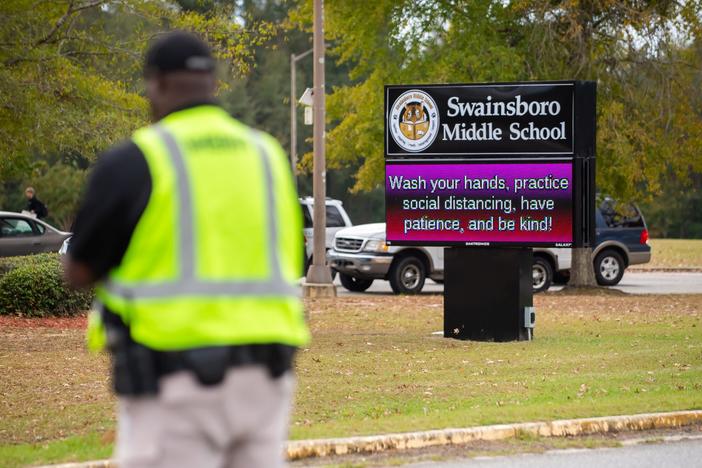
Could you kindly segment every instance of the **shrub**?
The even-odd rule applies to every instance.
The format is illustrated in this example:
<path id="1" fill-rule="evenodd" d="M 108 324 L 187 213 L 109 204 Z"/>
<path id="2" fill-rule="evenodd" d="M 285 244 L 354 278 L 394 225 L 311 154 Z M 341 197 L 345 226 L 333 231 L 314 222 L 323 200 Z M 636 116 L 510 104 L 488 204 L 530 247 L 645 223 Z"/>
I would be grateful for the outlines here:
<path id="1" fill-rule="evenodd" d="M 0 310 L 0 315 L 19 315 L 29 317 L 62 316 L 73 315 L 88 308 L 92 299 L 92 292 L 81 292 L 70 289 L 63 280 L 63 273 L 61 264 L 57 254 L 44 254 L 25 257 L 15 257 L 4 259 L 0 263 Z"/>
<path id="2" fill-rule="evenodd" d="M 58 254 L 54 253 L 42 253 L 40 254 L 24 256 L 4 257 L 0 257 L 0 277 L 12 270 L 27 265 L 38 265 L 50 262 L 60 263 L 60 258 Z"/>

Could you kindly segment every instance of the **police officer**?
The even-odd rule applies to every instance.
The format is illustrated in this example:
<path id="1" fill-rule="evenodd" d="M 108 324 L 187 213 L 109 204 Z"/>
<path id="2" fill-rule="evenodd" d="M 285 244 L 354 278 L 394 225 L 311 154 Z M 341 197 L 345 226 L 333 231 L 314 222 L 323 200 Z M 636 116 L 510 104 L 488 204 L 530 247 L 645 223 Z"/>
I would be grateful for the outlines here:
<path id="1" fill-rule="evenodd" d="M 25 189 L 25 195 L 27 199 L 26 211 L 35 215 L 39 219 L 43 219 L 48 215 L 48 211 L 45 205 L 36 197 L 36 193 L 34 188 L 30 186 Z"/>
<path id="2" fill-rule="evenodd" d="M 112 355 L 113 381 L 120 405 L 116 455 L 120 467 L 274 467 L 282 465 L 282 443 L 286 434 L 292 391 L 291 365 L 295 348 L 308 342 L 308 334 L 295 284 L 301 270 L 302 217 L 287 159 L 276 140 L 235 120 L 214 102 L 215 62 L 206 44 L 187 32 L 174 32 L 161 37 L 147 52 L 145 68 L 146 90 L 155 124 L 135 131 L 131 139 L 102 155 L 95 167 L 75 223 L 70 255 L 66 267 L 67 278 L 76 288 L 95 284 L 99 307 L 89 318 L 88 342 L 92 348 L 108 347 Z"/>

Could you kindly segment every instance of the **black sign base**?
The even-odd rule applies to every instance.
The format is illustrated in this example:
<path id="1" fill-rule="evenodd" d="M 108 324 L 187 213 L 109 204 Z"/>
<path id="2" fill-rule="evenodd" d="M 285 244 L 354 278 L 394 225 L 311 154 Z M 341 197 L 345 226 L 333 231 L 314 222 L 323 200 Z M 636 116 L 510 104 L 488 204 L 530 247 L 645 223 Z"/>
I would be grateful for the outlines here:
<path id="1" fill-rule="evenodd" d="M 466 340 L 485 341 L 522 341 L 531 340 L 533 336 L 533 303 L 532 280 L 532 250 L 524 248 L 492 248 L 445 248 L 444 321 L 444 337 Z"/>

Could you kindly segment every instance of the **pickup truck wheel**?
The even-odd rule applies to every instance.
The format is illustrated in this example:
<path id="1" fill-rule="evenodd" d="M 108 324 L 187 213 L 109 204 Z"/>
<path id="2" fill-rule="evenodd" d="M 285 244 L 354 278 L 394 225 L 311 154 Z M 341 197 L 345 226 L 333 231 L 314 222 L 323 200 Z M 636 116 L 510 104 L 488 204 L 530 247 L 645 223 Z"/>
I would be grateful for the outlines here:
<path id="1" fill-rule="evenodd" d="M 421 260 L 413 256 L 409 256 L 399 260 L 393 265 L 389 274 L 389 280 L 394 293 L 399 294 L 416 294 L 422 291 L 426 278 L 425 266 Z"/>
<path id="2" fill-rule="evenodd" d="M 545 291 L 550 287 L 553 277 L 553 269 L 549 261 L 540 257 L 536 257 L 533 262 L 532 271 L 532 282 L 533 292 L 537 293 Z"/>
<path id="3" fill-rule="evenodd" d="M 621 255 L 617 252 L 613 250 L 605 250 L 597 255 L 594 262 L 594 268 L 596 279 L 599 285 L 608 286 L 613 286 L 619 283 L 623 276 L 625 268 L 625 264 Z"/>
<path id="4" fill-rule="evenodd" d="M 339 273 L 340 281 L 343 287 L 350 291 L 355 292 L 362 292 L 367 290 L 373 283 L 373 279 L 367 279 L 357 278 L 344 273 Z"/>

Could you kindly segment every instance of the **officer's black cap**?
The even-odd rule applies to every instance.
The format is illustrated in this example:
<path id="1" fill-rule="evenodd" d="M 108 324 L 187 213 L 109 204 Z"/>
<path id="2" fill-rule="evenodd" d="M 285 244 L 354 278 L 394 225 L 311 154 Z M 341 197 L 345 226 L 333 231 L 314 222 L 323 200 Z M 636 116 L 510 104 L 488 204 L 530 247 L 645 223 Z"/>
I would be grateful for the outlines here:
<path id="1" fill-rule="evenodd" d="M 212 72 L 216 64 L 209 46 L 202 39 L 191 33 L 183 31 L 174 31 L 166 34 L 155 41 L 149 48 L 146 54 L 144 72 L 145 76 L 161 73 L 167 73 L 177 71 Z"/>

